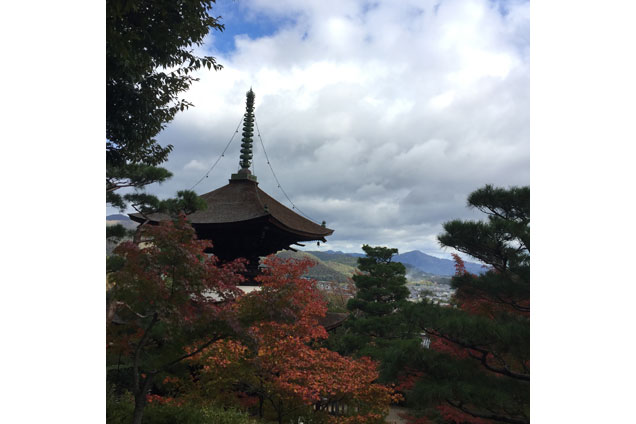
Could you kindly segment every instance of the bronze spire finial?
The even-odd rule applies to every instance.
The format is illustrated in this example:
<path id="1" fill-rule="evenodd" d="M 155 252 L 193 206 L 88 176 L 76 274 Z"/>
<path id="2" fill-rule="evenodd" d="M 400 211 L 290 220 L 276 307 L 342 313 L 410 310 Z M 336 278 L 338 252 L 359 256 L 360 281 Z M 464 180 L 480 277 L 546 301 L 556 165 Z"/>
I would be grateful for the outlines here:
<path id="1" fill-rule="evenodd" d="M 254 117 L 253 111 L 254 109 L 254 102 L 255 94 L 251 88 L 246 94 L 246 112 L 244 116 L 243 127 L 240 161 L 240 165 L 241 169 L 249 169 L 253 155 L 252 152 Z"/>
<path id="2" fill-rule="evenodd" d="M 256 182 L 257 180 L 256 176 L 251 174 L 249 168 L 250 168 L 253 155 L 252 151 L 254 123 L 254 103 L 255 95 L 251 87 L 250 89 L 246 94 L 246 113 L 244 114 L 243 125 L 243 136 L 241 145 L 239 166 L 240 168 L 236 174 L 232 174 L 230 181 L 235 180 L 248 180 Z"/>

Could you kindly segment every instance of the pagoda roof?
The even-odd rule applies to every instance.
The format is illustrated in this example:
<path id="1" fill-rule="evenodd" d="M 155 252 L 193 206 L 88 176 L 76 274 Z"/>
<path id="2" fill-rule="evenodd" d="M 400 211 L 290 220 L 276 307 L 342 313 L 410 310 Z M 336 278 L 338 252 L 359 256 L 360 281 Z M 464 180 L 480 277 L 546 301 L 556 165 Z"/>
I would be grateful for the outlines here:
<path id="1" fill-rule="evenodd" d="M 315 223 L 284 206 L 259 188 L 256 176 L 251 174 L 250 167 L 253 154 L 254 112 L 254 93 L 251 88 L 246 94 L 246 113 L 244 114 L 240 162 L 240 168 L 236 174 L 232 174 L 229 184 L 200 196 L 207 204 L 207 208 L 188 215 L 188 219 L 201 239 L 213 239 L 219 252 L 228 257 L 247 257 L 251 255 L 266 255 L 277 251 L 299 241 L 325 240 L 325 237 L 332 234 L 333 230 Z M 171 219 L 170 215 L 157 213 L 147 216 L 154 225 L 160 221 Z M 129 214 L 132 220 L 142 223 L 147 220 L 140 214 Z"/>
<path id="2" fill-rule="evenodd" d="M 325 240 L 325 237 L 332 234 L 334 230 L 315 223 L 281 204 L 258 187 L 258 183 L 251 179 L 233 179 L 227 185 L 200 196 L 207 204 L 207 208 L 188 215 L 188 220 L 194 227 L 211 226 L 217 226 L 225 224 L 232 224 L 256 220 L 266 220 L 283 231 L 294 234 L 301 240 L 307 241 L 314 240 Z M 153 224 L 163 220 L 170 219 L 170 215 L 157 213 L 149 215 L 150 220 Z M 146 220 L 139 214 L 130 214 L 131 219 L 140 223 Z"/>

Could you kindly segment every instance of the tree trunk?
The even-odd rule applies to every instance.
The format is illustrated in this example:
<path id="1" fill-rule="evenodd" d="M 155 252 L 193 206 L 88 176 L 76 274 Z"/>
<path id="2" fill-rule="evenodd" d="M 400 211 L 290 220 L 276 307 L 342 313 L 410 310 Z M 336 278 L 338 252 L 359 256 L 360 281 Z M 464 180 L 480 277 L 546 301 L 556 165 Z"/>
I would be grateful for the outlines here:
<path id="1" fill-rule="evenodd" d="M 149 374 L 144 380 L 139 391 L 135 395 L 135 405 L 133 417 L 133 424 L 141 424 L 143 416 L 144 409 L 146 405 L 146 396 L 150 388 L 154 374 Z"/>
<path id="2" fill-rule="evenodd" d="M 141 424 L 142 422 L 143 413 L 145 406 L 145 396 L 142 396 L 142 398 L 138 398 L 138 396 L 135 396 L 135 405 L 133 419 L 133 424 Z"/>
<path id="3" fill-rule="evenodd" d="M 282 401 L 279 400 L 278 405 L 277 412 L 278 418 L 278 422 L 279 424 L 283 424 L 283 408 Z"/>
<path id="4" fill-rule="evenodd" d="M 146 403 L 146 396 L 151 386 L 152 380 L 157 371 L 148 372 L 146 377 L 141 382 L 139 381 L 140 373 L 139 365 L 141 350 L 146 342 L 147 339 L 152 328 L 158 320 L 158 313 L 155 312 L 150 323 L 144 333 L 136 348 L 133 366 L 134 392 L 135 400 L 135 407 L 133 417 L 133 424 L 141 424 L 144 410 Z"/>

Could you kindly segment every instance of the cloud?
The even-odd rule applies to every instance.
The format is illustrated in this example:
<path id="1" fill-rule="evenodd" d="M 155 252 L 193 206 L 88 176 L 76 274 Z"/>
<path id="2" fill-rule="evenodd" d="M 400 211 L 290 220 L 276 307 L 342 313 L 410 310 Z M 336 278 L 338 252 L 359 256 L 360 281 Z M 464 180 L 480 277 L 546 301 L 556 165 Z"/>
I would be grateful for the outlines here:
<path id="1" fill-rule="evenodd" d="M 205 171 L 209 168 L 201 162 L 195 159 L 193 159 L 184 166 L 183 168 L 185 171 L 190 170 L 201 171 Z"/>
<path id="2" fill-rule="evenodd" d="M 256 94 L 256 118 L 268 156 L 281 183 L 297 207 L 319 222 L 324 219 L 335 232 L 323 249 L 357 250 L 364 243 L 394 246 L 403 251 L 417 249 L 442 255 L 435 239 L 444 221 L 456 218 L 475 218 L 480 216 L 465 207 L 466 195 L 487 183 L 503 186 L 529 184 L 529 2 L 498 2 L 483 0 L 393 2 L 259 0 L 239 2 L 245 20 L 263 18 L 281 25 L 266 35 L 237 34 L 233 51 L 218 51 L 214 43 L 224 34 L 216 34 L 203 49 L 214 52 L 224 69 L 219 72 L 203 72 L 185 97 L 197 106 L 180 114 L 159 137 L 160 143 L 175 145 L 167 166 L 175 176 L 165 184 L 149 187 L 148 191 L 166 197 L 197 182 L 225 148 L 244 112 L 245 93 L 251 86 Z M 240 138 L 236 137 L 221 162 L 196 189 L 201 194 L 222 186 L 238 167 Z M 259 140 L 256 136 L 254 166 L 262 189 L 289 206 L 269 170 Z"/>

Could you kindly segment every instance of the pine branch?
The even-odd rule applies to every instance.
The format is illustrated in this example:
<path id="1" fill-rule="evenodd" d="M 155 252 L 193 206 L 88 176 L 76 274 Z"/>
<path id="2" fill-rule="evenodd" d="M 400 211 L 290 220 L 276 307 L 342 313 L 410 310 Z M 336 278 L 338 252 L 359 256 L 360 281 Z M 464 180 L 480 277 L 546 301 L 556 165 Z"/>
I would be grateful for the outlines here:
<path id="1" fill-rule="evenodd" d="M 530 381 L 530 374 L 523 374 L 512 372 L 509 368 L 506 362 L 499 356 L 495 353 L 490 351 L 481 350 L 473 348 L 469 348 L 477 351 L 481 353 L 481 356 L 475 355 L 469 351 L 468 354 L 474 359 L 479 360 L 482 365 L 487 369 L 492 372 L 510 377 L 518 380 L 525 381 Z M 502 363 L 502 368 L 496 368 L 488 364 L 488 355 L 491 355 Z"/>
<path id="2" fill-rule="evenodd" d="M 493 355 L 494 358 L 496 354 L 492 351 L 454 338 L 433 329 L 428 328 L 424 330 L 430 334 L 448 341 L 468 350 L 468 353 L 471 358 L 478 360 L 485 368 L 494 373 L 507 376 L 517 380 L 530 382 L 530 378 L 529 374 L 521 374 L 513 372 L 508 368 L 507 364 L 502 368 L 496 368 L 491 366 L 487 361 L 488 355 Z M 482 355 L 480 356 L 475 354 L 470 350 L 478 352 Z M 501 357 L 496 356 L 501 360 Z"/>

